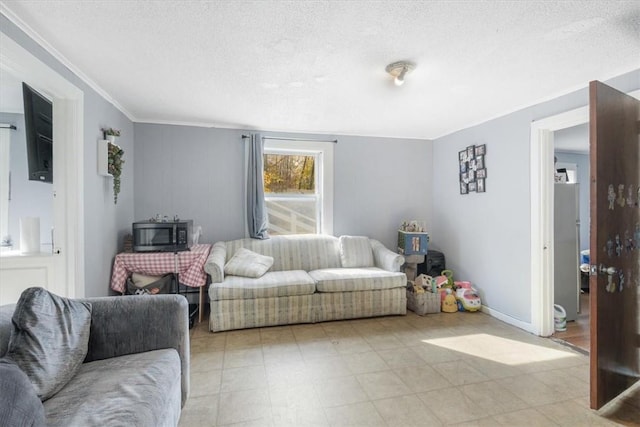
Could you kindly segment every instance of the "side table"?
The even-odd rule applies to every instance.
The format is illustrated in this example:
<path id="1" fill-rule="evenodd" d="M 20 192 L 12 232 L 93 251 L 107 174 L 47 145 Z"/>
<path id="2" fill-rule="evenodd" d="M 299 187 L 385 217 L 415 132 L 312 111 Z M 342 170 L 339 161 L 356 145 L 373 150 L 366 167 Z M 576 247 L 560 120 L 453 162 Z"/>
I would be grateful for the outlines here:
<path id="1" fill-rule="evenodd" d="M 126 280 L 132 272 L 142 274 L 156 276 L 173 273 L 178 275 L 180 283 L 192 287 L 199 287 L 199 301 L 198 305 L 199 317 L 199 323 L 203 319 L 202 308 L 204 300 L 204 288 L 207 282 L 207 275 L 203 268 L 209 255 L 212 244 L 196 244 L 188 251 L 174 252 L 150 252 L 120 253 L 115 256 L 110 287 L 115 291 L 124 294 L 126 287 Z"/>

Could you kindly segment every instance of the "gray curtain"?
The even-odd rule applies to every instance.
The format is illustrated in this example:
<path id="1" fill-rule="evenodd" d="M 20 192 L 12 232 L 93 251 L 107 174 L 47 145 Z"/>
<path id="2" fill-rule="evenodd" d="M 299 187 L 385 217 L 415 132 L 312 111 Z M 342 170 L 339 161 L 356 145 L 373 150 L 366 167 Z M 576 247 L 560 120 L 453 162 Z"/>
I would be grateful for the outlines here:
<path id="1" fill-rule="evenodd" d="M 268 216 L 264 197 L 263 158 L 263 141 L 260 134 L 252 134 L 249 144 L 248 155 L 247 188 L 247 216 L 249 237 L 257 239 L 268 239 Z"/>

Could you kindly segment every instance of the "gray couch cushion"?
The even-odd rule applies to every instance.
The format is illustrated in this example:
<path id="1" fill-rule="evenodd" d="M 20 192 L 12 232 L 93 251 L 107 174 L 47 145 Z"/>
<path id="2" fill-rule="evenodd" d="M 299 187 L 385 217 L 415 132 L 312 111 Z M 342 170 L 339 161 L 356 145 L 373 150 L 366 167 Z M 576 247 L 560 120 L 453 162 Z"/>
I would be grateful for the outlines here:
<path id="1" fill-rule="evenodd" d="M 179 355 L 174 349 L 164 349 L 106 359 L 82 364 L 77 373 L 61 391 L 44 403 L 48 426 L 175 426 L 178 422 L 181 404 L 181 367 Z"/>
<path id="2" fill-rule="evenodd" d="M 26 375 L 16 364 L 6 359 L 0 359 L 0 426 L 23 427 L 36 427 L 45 426 L 44 409 L 42 403 L 36 393 L 35 389 Z"/>
<path id="3" fill-rule="evenodd" d="M 209 295 L 211 300 L 247 299 L 292 296 L 313 294 L 315 291 L 315 282 L 306 271 L 299 270 L 294 270 L 290 271 L 283 271 L 269 272 L 259 278 L 249 278 L 234 276 L 226 276 L 222 283 L 215 283 L 210 286 L 209 291 Z"/>
<path id="4" fill-rule="evenodd" d="M 376 267 L 368 268 L 349 268 L 329 269 L 315 270 L 308 273 L 316 282 L 316 287 L 319 292 L 345 292 L 375 290 L 379 290 L 406 287 L 406 277 L 404 273 L 386 271 Z"/>
<path id="5" fill-rule="evenodd" d="M 4 356 L 8 348 L 10 337 L 13 330 L 13 325 L 11 319 L 15 310 L 15 304 L 9 304 L 0 306 L 0 357 Z"/>
<path id="6" fill-rule="evenodd" d="M 12 321 L 14 325 L 6 357 L 14 361 L 28 376 L 41 400 L 46 400 L 63 387 L 75 374 L 87 354 L 91 320 L 91 307 L 89 303 L 76 301 L 60 297 L 50 293 L 42 288 L 35 287 L 24 290 L 16 306 Z"/>

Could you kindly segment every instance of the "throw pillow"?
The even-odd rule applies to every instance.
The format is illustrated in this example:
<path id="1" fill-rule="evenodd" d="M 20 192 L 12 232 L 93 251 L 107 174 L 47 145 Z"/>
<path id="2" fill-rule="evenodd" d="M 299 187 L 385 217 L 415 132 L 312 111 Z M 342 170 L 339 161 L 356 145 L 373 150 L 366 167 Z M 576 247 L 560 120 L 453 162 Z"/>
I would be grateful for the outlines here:
<path id="1" fill-rule="evenodd" d="M 339 238 L 340 248 L 340 258 L 341 256 L 342 267 L 348 268 L 367 267 L 371 267 L 375 266 L 372 249 L 368 237 L 364 236 L 342 236 Z"/>
<path id="2" fill-rule="evenodd" d="M 24 372 L 14 363 L 7 359 L 0 359 L 0 426 L 29 427 L 38 427 L 46 425 L 43 405 L 36 393 L 35 389 Z"/>
<path id="3" fill-rule="evenodd" d="M 262 255 L 254 252 L 245 248 L 239 248 L 233 256 L 225 265 L 224 270 L 225 274 L 239 276 L 254 278 L 258 278 L 265 274 L 274 263 L 273 257 Z"/>
<path id="4" fill-rule="evenodd" d="M 17 304 L 12 320 L 14 327 L 6 357 L 16 363 L 25 373 L 33 385 L 39 398 L 43 401 L 54 395 L 58 391 L 74 376 L 87 354 L 91 320 L 91 307 L 89 303 L 65 298 L 52 294 L 40 287 L 32 287 L 23 292 Z"/>

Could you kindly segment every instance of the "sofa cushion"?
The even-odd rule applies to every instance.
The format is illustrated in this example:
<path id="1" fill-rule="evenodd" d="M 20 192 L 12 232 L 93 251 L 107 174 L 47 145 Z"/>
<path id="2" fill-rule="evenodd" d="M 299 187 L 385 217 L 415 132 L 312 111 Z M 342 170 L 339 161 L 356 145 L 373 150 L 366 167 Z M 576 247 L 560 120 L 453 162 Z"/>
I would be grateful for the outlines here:
<path id="1" fill-rule="evenodd" d="M 8 348 L 10 337 L 13 330 L 13 325 L 11 319 L 15 310 L 15 304 L 9 304 L 0 306 L 0 357 L 4 356 Z"/>
<path id="2" fill-rule="evenodd" d="M 42 403 L 36 393 L 35 389 L 26 375 L 16 364 L 7 359 L 0 359 L 0 426 L 27 427 L 38 427 L 46 425 L 44 415 L 44 409 Z"/>
<path id="3" fill-rule="evenodd" d="M 372 249 L 368 237 L 364 236 L 342 236 L 339 238 L 340 248 L 340 255 L 342 266 L 346 268 L 361 267 L 373 267 L 375 264 Z"/>
<path id="4" fill-rule="evenodd" d="M 28 376 L 41 400 L 48 399 L 64 386 L 75 374 L 87 354 L 91 320 L 91 304 L 57 296 L 39 287 L 33 287 L 23 291 L 15 309 L 12 321 L 14 325 L 6 357 L 14 361 Z"/>
<path id="5" fill-rule="evenodd" d="M 406 274 L 397 272 L 391 272 L 374 267 L 368 268 L 353 268 L 325 269 L 312 271 L 308 274 L 316 281 L 316 289 L 320 292 L 350 292 L 355 291 L 378 290 L 406 287 Z"/>
<path id="6" fill-rule="evenodd" d="M 226 276 L 222 283 L 213 283 L 209 289 L 209 293 L 210 299 L 214 301 L 219 300 L 247 299 L 292 296 L 313 294 L 315 291 L 315 282 L 306 271 L 298 270 L 293 270 L 291 271 L 285 271 L 269 272 L 259 278 L 249 278 L 234 276 Z"/>
<path id="7" fill-rule="evenodd" d="M 274 259 L 273 257 L 262 255 L 245 248 L 239 248 L 229 261 L 225 264 L 224 269 L 225 274 L 230 275 L 254 278 L 258 278 L 264 275 L 269 269 L 273 265 Z"/>
<path id="8" fill-rule="evenodd" d="M 178 353 L 173 349 L 163 349 L 100 360 L 82 364 L 77 373 L 66 386 L 44 404 L 48 426 L 174 426 L 178 424 L 181 401 L 181 363 Z"/>

